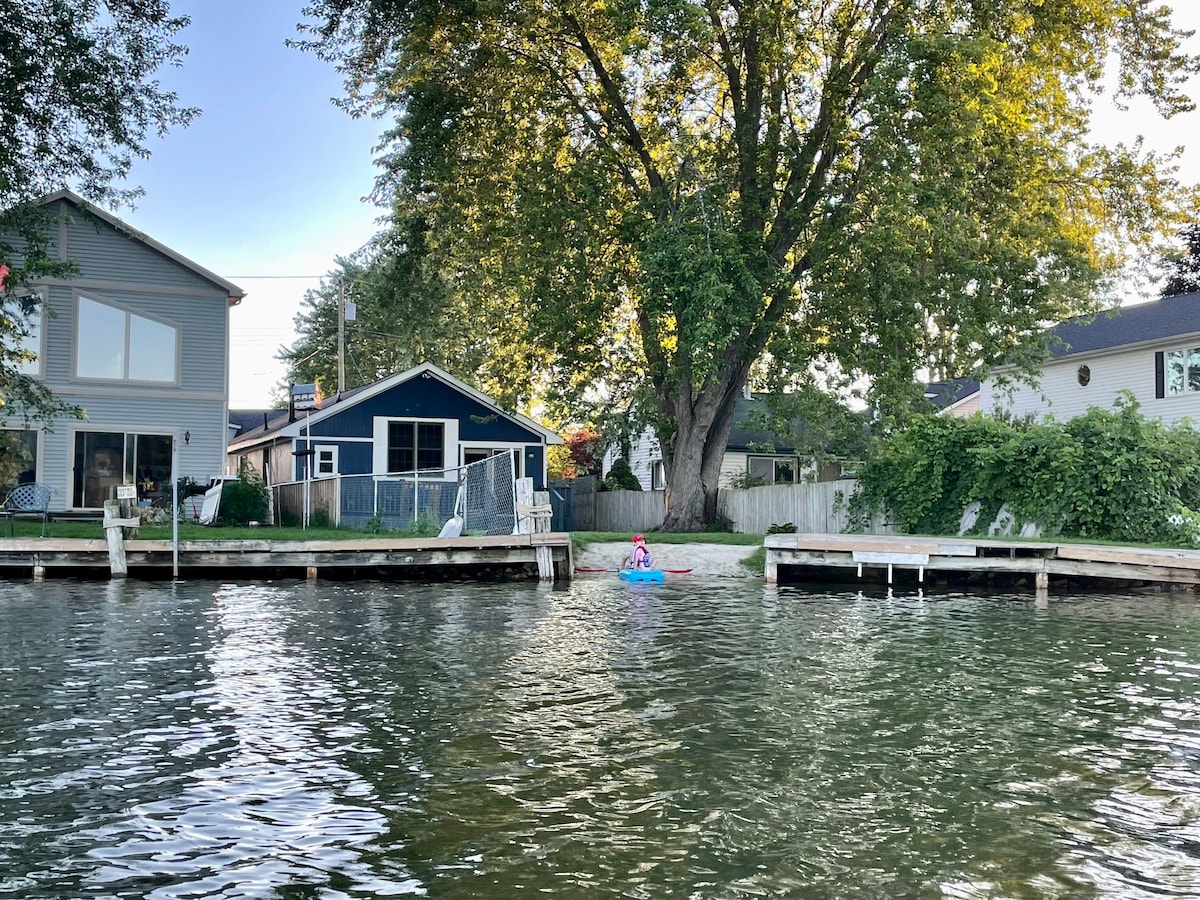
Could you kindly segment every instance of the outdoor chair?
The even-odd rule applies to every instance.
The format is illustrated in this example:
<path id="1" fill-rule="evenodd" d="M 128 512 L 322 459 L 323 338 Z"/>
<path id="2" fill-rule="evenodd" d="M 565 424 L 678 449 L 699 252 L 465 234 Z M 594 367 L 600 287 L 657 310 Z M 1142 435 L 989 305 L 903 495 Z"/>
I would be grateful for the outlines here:
<path id="1" fill-rule="evenodd" d="M 15 533 L 15 518 L 20 517 L 36 518 L 40 516 L 42 525 L 41 536 L 46 537 L 47 522 L 51 491 L 46 485 L 34 483 L 20 485 L 13 489 L 0 508 L 0 514 L 5 524 L 5 534 L 13 537 Z"/>

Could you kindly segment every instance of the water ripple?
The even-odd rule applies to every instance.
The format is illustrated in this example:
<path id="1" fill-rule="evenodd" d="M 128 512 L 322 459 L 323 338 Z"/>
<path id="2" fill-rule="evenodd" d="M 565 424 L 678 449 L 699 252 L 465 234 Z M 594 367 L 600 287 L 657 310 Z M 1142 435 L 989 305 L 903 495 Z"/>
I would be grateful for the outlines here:
<path id="1" fill-rule="evenodd" d="M 82 585 L 12 585 L 0 608 L 0 896 L 123 898 L 439 896 L 930 898 L 1154 898 L 1200 896 L 1200 613 L 1190 595 L 1054 598 L 1045 610 L 1020 597 L 870 595 L 696 580 L 643 589 L 592 578 L 560 591 L 521 585 L 292 584 Z"/>

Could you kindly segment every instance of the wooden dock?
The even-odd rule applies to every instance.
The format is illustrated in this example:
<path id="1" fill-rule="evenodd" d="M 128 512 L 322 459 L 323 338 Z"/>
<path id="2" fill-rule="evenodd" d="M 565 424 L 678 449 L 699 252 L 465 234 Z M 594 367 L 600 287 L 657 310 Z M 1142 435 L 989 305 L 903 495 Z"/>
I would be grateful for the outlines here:
<path id="1" fill-rule="evenodd" d="M 885 578 L 889 586 L 899 579 L 910 584 L 924 584 L 928 573 L 956 576 L 1001 576 L 1010 582 L 1023 577 L 1031 579 L 1038 593 L 1047 592 L 1051 578 L 1077 578 L 1111 582 L 1115 589 L 1132 582 L 1152 582 L 1193 587 L 1200 585 L 1200 550 L 1160 549 L 1036 541 L 873 535 L 779 534 L 766 536 L 765 579 L 770 583 L 795 583 L 833 574 L 844 577 L 852 572 L 859 577 Z"/>
<path id="2" fill-rule="evenodd" d="M 484 577 L 554 581 L 570 580 L 573 574 L 571 541 L 568 533 L 543 533 L 453 538 L 375 538 L 303 541 L 241 540 L 179 541 L 178 564 L 180 578 L 231 577 L 235 574 L 254 574 L 259 577 L 428 579 L 433 580 Z M 111 550 L 105 539 L 0 538 L 0 577 L 17 578 L 65 576 L 111 577 Z M 130 576 L 151 579 L 172 578 L 176 552 L 170 540 L 124 539 L 124 559 Z"/>

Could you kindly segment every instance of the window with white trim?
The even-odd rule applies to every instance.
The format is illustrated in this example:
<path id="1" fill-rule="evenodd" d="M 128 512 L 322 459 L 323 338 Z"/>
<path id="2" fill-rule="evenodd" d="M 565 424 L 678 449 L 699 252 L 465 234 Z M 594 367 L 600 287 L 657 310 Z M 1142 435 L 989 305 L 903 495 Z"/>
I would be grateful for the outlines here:
<path id="1" fill-rule="evenodd" d="M 462 453 L 463 465 L 468 465 L 484 460 L 493 456 L 511 452 L 513 457 L 514 477 L 522 477 L 522 454 L 520 448 L 498 448 L 464 447 Z"/>
<path id="2" fill-rule="evenodd" d="M 7 340 L 12 340 L 15 350 L 29 357 L 16 362 L 14 367 L 22 374 L 35 377 L 43 374 L 42 326 L 43 322 L 43 296 L 37 293 L 25 293 L 14 298 L 7 303 L 5 311 L 11 319 L 13 327 Z"/>
<path id="3" fill-rule="evenodd" d="M 747 460 L 748 471 L 751 476 L 761 479 L 766 484 L 795 483 L 797 474 L 797 465 L 794 457 L 782 457 L 752 456 Z"/>
<path id="4" fill-rule="evenodd" d="M 1175 396 L 1200 391 L 1200 348 L 1170 350 L 1165 355 L 1165 386 L 1167 396 Z"/>
<path id="5" fill-rule="evenodd" d="M 662 460 L 653 460 L 650 465 L 651 473 L 651 490 L 665 490 L 665 468 Z"/>
<path id="6" fill-rule="evenodd" d="M 391 473 L 444 468 L 445 425 L 441 422 L 413 420 L 409 421 L 392 420 L 387 423 L 387 471 Z"/>
<path id="7" fill-rule="evenodd" d="M 338 475 L 338 445 L 315 445 L 313 476 L 317 478 L 331 477 Z"/>
<path id="8" fill-rule="evenodd" d="M 75 374 L 79 378 L 173 384 L 178 382 L 178 327 L 81 295 L 77 302 Z"/>

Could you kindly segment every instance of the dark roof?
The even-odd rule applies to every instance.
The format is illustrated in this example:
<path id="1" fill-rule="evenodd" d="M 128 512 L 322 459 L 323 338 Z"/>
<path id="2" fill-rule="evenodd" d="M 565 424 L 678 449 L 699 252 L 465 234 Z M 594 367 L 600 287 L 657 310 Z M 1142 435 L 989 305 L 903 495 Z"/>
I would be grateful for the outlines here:
<path id="1" fill-rule="evenodd" d="M 1120 307 L 1112 311 L 1070 319 L 1050 330 L 1064 345 L 1051 347 L 1051 356 L 1055 358 L 1182 336 L 1200 332 L 1200 294 L 1196 292 L 1150 302 Z"/>
<path id="2" fill-rule="evenodd" d="M 278 409 L 231 410 L 228 414 L 229 425 L 237 429 L 239 435 L 244 434 L 256 429 L 263 429 L 266 423 L 276 417 L 285 416 L 287 411 Z"/>
<path id="3" fill-rule="evenodd" d="M 762 396 L 750 398 L 743 396 L 738 399 L 732 427 L 726 445 L 727 449 L 739 451 L 749 450 L 751 444 L 759 445 L 772 444 L 776 454 L 789 454 L 795 451 L 794 435 L 780 436 L 771 433 L 752 421 L 751 413 L 756 411 L 769 416 L 767 400 Z M 797 432 L 802 432 L 805 424 L 798 419 L 793 425 Z"/>
<path id="4" fill-rule="evenodd" d="M 245 427 L 237 433 L 236 440 L 240 442 L 250 436 L 262 437 L 282 429 L 291 422 L 288 408 L 265 411 L 248 411 L 252 415 L 256 413 L 258 417 L 255 421 L 247 421 Z M 322 398 L 320 408 L 322 412 L 373 385 L 365 385 L 346 390 L 339 394 Z M 241 412 L 230 410 L 229 419 L 231 425 L 240 420 Z M 263 412 L 265 412 L 267 417 L 264 424 Z M 303 418 L 302 412 L 298 417 Z"/>
<path id="5" fill-rule="evenodd" d="M 944 409 L 979 391 L 980 385 L 979 381 L 968 378 L 959 378 L 944 382 L 933 382 L 924 386 L 924 397 L 939 409 Z"/>

